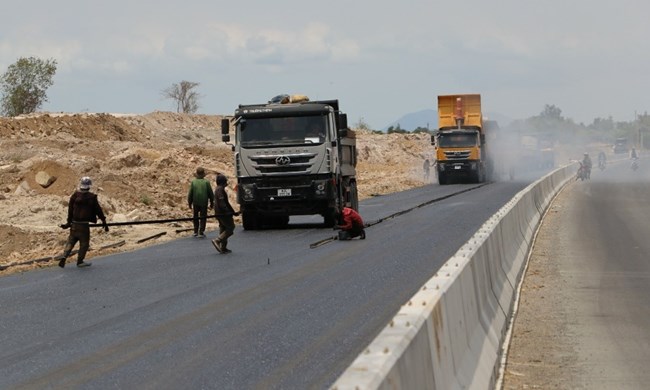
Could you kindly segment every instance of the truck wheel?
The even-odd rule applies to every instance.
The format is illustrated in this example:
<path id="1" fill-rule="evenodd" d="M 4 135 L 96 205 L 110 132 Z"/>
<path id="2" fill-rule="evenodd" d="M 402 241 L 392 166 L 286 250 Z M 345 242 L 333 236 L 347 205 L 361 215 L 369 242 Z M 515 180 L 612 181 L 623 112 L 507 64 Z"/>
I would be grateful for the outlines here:
<path id="1" fill-rule="evenodd" d="M 438 182 L 440 185 L 444 185 L 448 184 L 448 180 L 445 174 L 441 173 L 438 173 Z"/>
<path id="2" fill-rule="evenodd" d="M 330 228 L 335 226 L 337 221 L 337 214 L 335 209 L 328 209 L 328 210 L 324 215 L 324 226 Z"/>
<path id="3" fill-rule="evenodd" d="M 258 229 L 259 225 L 259 223 L 257 215 L 251 212 L 244 212 L 242 215 L 242 222 L 244 230 L 254 230 Z"/>
<path id="4" fill-rule="evenodd" d="M 289 222 L 289 216 L 276 216 L 272 217 L 268 217 L 266 221 L 270 227 L 275 228 L 286 228 Z"/>
<path id="5" fill-rule="evenodd" d="M 476 183 L 480 183 L 484 180 L 482 168 L 478 167 L 476 173 L 472 175 L 472 181 Z"/>
<path id="6" fill-rule="evenodd" d="M 350 200 L 351 208 L 357 211 L 359 210 L 358 193 L 357 189 L 356 182 L 352 182 L 351 184 L 350 182 Z"/>

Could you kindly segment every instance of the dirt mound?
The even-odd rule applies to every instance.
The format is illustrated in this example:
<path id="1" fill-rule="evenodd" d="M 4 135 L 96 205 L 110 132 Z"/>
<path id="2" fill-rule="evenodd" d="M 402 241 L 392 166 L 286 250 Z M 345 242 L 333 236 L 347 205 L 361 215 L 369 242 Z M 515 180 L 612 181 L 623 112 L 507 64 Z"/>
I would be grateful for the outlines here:
<path id="1" fill-rule="evenodd" d="M 0 233 L 5 239 L 0 248 L 0 265 L 56 255 L 61 251 L 68 233 L 57 226 L 66 220 L 68 200 L 82 176 L 90 176 L 93 181 L 92 191 L 96 192 L 109 220 L 117 222 L 156 219 L 186 218 L 191 216 L 186 201 L 187 188 L 197 166 L 203 166 L 210 177 L 220 171 L 232 177 L 234 169 L 232 150 L 220 141 L 220 123 L 223 116 L 178 114 L 169 112 L 154 112 L 144 115 L 116 114 L 39 114 L 16 118 L 0 118 Z M 376 134 L 357 130 L 358 160 L 358 187 L 361 198 L 398 191 L 422 185 L 422 161 L 432 153 L 428 135 L 414 134 Z M 112 228 L 108 234 L 98 229 L 92 233 L 91 249 L 123 241 L 124 245 L 117 249 L 90 251 L 88 257 L 124 250 L 128 250 L 179 237 L 187 232 L 175 232 L 191 227 L 189 222 L 155 225 L 140 225 Z M 161 238 L 140 243 L 136 241 L 158 233 L 165 233 Z M 231 203 L 236 205 L 235 191 L 230 189 Z M 216 229 L 216 223 L 210 220 L 208 230 Z M 12 266 L 11 272 L 20 269 Z"/>
<path id="2" fill-rule="evenodd" d="M 4 138 L 16 139 L 27 138 L 47 138 L 59 135 L 59 136 L 68 135 L 78 139 L 91 139 L 97 141 L 141 141 L 151 134 L 143 133 L 144 129 L 132 126 L 122 119 L 108 114 L 77 114 L 67 115 L 45 114 L 43 115 L 33 115 L 15 118 L 0 118 L 0 136 Z"/>

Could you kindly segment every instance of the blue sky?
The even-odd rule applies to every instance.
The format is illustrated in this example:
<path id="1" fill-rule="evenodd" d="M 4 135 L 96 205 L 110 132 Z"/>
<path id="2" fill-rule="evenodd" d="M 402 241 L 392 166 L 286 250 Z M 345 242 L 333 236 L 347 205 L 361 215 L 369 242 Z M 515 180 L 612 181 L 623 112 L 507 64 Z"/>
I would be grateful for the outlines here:
<path id="1" fill-rule="evenodd" d="M 153 1 L 35 0 L 3 4 L 3 20 L 0 24 L 0 72 L 21 57 L 55 58 L 59 64 L 53 85 L 48 91 L 49 102 L 42 107 L 44 111 L 142 113 L 174 110 L 173 102 L 163 99 L 160 91 L 182 80 L 199 82 L 200 114 L 231 114 L 239 103 L 260 103 L 279 93 L 308 94 L 313 100 L 339 98 L 352 124 L 362 119 L 374 128 L 382 128 L 407 113 L 435 107 L 437 94 L 482 93 L 484 110 L 522 119 L 540 113 L 546 103 L 561 107 L 564 116 L 589 124 L 596 116 L 628 121 L 648 110 L 650 90 L 650 22 L 650 1 L 551 0 L 543 1 L 399 1 L 333 0 L 322 2 L 285 0 L 265 1 Z"/>

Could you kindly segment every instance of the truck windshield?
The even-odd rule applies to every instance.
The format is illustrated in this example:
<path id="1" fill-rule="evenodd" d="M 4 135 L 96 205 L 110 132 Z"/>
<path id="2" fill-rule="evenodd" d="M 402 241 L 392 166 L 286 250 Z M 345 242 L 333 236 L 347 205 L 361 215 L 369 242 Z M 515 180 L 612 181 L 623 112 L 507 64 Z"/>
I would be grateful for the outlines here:
<path id="1" fill-rule="evenodd" d="M 468 134 L 464 133 L 458 134 L 445 134 L 443 133 L 438 135 L 438 143 L 439 147 L 472 147 L 477 145 L 478 134 Z"/>
<path id="2" fill-rule="evenodd" d="M 327 116 L 323 115 L 316 115 L 312 116 L 284 117 L 260 118 L 247 118 L 243 123 L 239 125 L 239 141 L 242 147 L 262 147 L 270 145 L 305 145 L 321 144 L 326 140 L 327 130 Z"/>

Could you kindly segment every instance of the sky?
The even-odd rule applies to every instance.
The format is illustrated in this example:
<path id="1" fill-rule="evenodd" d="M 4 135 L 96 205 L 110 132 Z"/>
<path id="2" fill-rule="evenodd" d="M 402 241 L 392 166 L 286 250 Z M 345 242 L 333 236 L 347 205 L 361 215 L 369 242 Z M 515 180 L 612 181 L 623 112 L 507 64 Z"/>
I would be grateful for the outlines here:
<path id="1" fill-rule="evenodd" d="M 361 121 L 378 130 L 408 113 L 436 108 L 436 95 L 463 93 L 481 93 L 483 109 L 517 120 L 539 114 L 547 103 L 560 107 L 563 116 L 589 125 L 596 117 L 627 121 L 649 110 L 650 100 L 650 2 L 639 0 L 493 0 L 439 1 L 331 0 L 322 2 L 286 0 L 265 1 L 71 0 L 12 1 L 2 5 L 3 20 L 0 24 L 0 73 L 22 56 L 57 60 L 57 71 L 42 110 L 54 112 L 100 112 L 144 114 L 152 111 L 175 111 L 175 104 L 161 95 L 163 90 L 183 80 L 199 83 L 199 114 L 231 115 L 238 104 L 264 103 L 277 94 L 307 94 L 312 100 L 337 99 L 352 125 Z"/>

